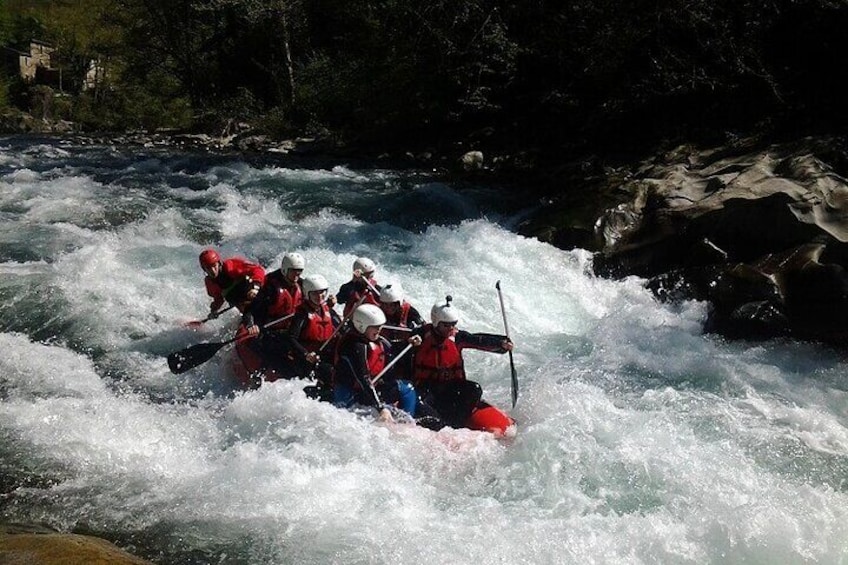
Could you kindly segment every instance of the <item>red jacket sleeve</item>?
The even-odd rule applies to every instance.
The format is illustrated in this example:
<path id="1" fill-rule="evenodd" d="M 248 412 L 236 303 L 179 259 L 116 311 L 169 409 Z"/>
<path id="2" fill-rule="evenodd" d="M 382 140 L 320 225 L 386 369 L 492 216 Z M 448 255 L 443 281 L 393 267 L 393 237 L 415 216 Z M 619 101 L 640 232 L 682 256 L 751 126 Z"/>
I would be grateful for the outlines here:
<path id="1" fill-rule="evenodd" d="M 224 302 L 222 290 L 218 284 L 211 278 L 207 276 L 204 278 L 204 282 L 206 289 L 208 295 L 214 299 L 211 307 L 212 310 L 217 310 Z"/>
<path id="2" fill-rule="evenodd" d="M 238 257 L 234 257 L 223 261 L 223 270 L 230 279 L 237 280 L 244 277 L 248 277 L 253 281 L 257 282 L 260 286 L 264 284 L 265 274 L 264 268 L 259 265 Z"/>

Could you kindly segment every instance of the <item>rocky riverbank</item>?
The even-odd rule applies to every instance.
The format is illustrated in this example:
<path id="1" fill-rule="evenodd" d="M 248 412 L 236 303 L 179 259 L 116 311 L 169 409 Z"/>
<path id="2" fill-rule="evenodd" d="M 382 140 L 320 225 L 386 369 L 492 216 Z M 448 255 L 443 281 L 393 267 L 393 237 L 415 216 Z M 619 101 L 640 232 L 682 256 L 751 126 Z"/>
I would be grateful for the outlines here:
<path id="1" fill-rule="evenodd" d="M 659 299 L 672 301 L 693 299 L 707 301 L 711 306 L 706 330 L 734 338 L 768 338 L 782 336 L 820 341 L 844 348 L 848 334 L 848 183 L 840 173 L 846 162 L 845 140 L 837 138 L 809 138 L 797 141 L 763 145 L 750 140 L 722 147 L 702 149 L 685 146 L 630 167 L 612 170 L 584 180 L 587 199 L 579 200 L 572 189 L 570 198 L 556 199 L 521 229 L 524 233 L 538 236 L 565 248 L 579 246 L 595 250 L 594 270 L 603 277 L 643 276 Z"/>

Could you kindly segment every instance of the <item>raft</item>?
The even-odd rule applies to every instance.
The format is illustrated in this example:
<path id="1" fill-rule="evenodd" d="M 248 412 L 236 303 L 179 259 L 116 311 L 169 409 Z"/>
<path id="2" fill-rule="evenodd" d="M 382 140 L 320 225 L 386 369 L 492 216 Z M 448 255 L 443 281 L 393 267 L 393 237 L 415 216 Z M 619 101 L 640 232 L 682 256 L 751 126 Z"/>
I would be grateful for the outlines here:
<path id="1" fill-rule="evenodd" d="M 498 437 L 503 437 L 514 432 L 515 428 L 515 420 L 498 408 L 485 401 L 481 400 L 471 414 L 465 424 L 465 427 L 472 430 L 489 432 Z"/>
<path id="2" fill-rule="evenodd" d="M 287 378 L 272 369 L 264 369 L 262 360 L 248 345 L 249 340 L 237 340 L 231 356 L 230 364 L 232 372 L 238 384 L 244 388 L 257 388 L 263 382 L 273 382 L 280 379 Z M 465 428 L 477 431 L 489 432 L 498 437 L 504 437 L 514 432 L 516 421 L 500 409 L 481 399 L 465 423 Z M 240 338 L 246 336 L 246 330 L 243 326 L 239 326 L 235 338 Z"/>
<path id="3" fill-rule="evenodd" d="M 237 339 L 230 358 L 230 365 L 231 371 L 237 383 L 244 388 L 256 388 L 263 382 L 273 382 L 280 379 L 287 378 L 272 369 L 263 369 L 264 364 L 261 358 L 249 345 L 250 339 Z M 243 338 L 248 334 L 243 325 L 239 325 L 235 337 Z"/>

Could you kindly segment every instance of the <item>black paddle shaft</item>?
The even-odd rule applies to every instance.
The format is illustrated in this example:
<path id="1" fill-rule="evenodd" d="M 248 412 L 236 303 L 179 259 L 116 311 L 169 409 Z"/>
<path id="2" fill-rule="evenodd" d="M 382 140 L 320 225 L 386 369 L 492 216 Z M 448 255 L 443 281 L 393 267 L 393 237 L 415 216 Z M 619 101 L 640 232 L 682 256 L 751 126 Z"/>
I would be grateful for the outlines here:
<path id="1" fill-rule="evenodd" d="M 514 409 L 517 402 L 519 390 L 518 379 L 512 351 L 508 351 L 511 374 L 511 394 L 512 406 Z M 506 337 L 509 339 L 509 331 L 503 297 L 500 285 L 500 280 L 498 280 L 495 285 L 497 290 L 502 314 Z"/>

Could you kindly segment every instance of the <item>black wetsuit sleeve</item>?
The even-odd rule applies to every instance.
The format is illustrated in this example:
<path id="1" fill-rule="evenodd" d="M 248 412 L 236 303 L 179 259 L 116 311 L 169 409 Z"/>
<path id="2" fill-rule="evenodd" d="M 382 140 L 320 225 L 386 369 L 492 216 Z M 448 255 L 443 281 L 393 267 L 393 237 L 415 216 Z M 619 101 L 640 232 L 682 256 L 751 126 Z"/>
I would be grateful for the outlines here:
<path id="1" fill-rule="evenodd" d="M 271 290 L 277 290 L 267 286 L 263 286 L 242 317 L 242 323 L 245 327 L 249 327 L 255 324 L 260 324 L 265 322 L 266 315 L 271 296 Z"/>
<path id="2" fill-rule="evenodd" d="M 352 280 L 340 286 L 338 293 L 336 295 L 337 302 L 343 304 L 347 302 L 350 299 L 351 295 L 356 289 L 354 285 L 355 281 Z"/>
<path id="3" fill-rule="evenodd" d="M 253 311 L 253 303 L 250 308 L 246 310 L 242 316 L 241 323 L 245 328 L 249 328 L 256 324 L 255 317 Z"/>
<path id="4" fill-rule="evenodd" d="M 471 333 L 461 330 L 455 335 L 455 342 L 460 349 L 465 348 L 504 354 L 507 350 L 500 345 L 508 338 L 503 335 L 483 333 Z"/>
<path id="5" fill-rule="evenodd" d="M 425 327 L 423 325 L 418 327 L 414 328 L 410 334 L 410 337 L 414 336 L 418 336 L 422 338 L 423 339 L 426 333 Z"/>
<path id="6" fill-rule="evenodd" d="M 407 326 L 410 328 L 416 328 L 424 325 L 424 321 L 422 315 L 413 307 L 411 305 L 407 317 Z"/>
<path id="7" fill-rule="evenodd" d="M 354 342 L 345 347 L 337 367 L 339 381 L 351 385 L 357 385 L 361 392 L 360 402 L 365 405 L 382 408 L 382 404 L 371 382 L 367 364 L 367 345 L 361 342 Z"/>
<path id="8" fill-rule="evenodd" d="M 299 311 L 295 313 L 295 314 L 289 327 L 287 336 L 292 348 L 302 357 L 304 357 L 308 354 L 308 350 L 300 343 L 299 338 L 308 321 L 308 316 L 305 312 Z"/>
<path id="9" fill-rule="evenodd" d="M 389 355 L 386 360 L 386 364 L 390 362 L 399 355 L 408 344 L 405 340 L 403 341 L 391 342 L 381 337 L 389 347 Z"/>

